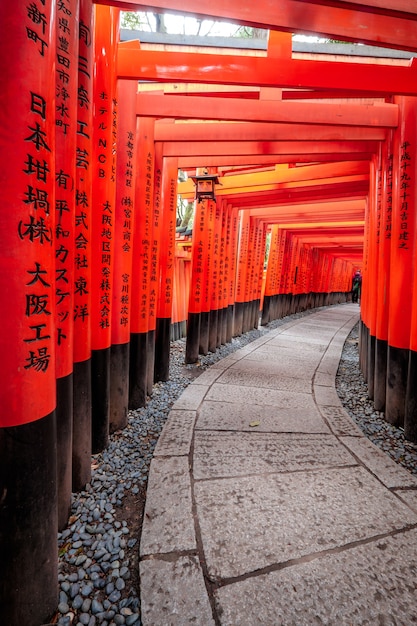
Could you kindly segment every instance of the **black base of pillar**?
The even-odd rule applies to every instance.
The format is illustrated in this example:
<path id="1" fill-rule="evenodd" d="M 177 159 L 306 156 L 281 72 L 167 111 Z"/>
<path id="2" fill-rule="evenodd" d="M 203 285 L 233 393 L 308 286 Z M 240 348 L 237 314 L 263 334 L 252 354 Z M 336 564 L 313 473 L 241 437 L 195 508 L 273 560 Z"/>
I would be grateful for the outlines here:
<path id="1" fill-rule="evenodd" d="M 269 323 L 270 319 L 271 300 L 274 296 L 264 296 L 262 312 L 261 321 L 261 325 L 266 325 Z"/>
<path id="2" fill-rule="evenodd" d="M 387 361 L 387 354 L 388 346 L 387 341 L 383 340 L 377 338 L 375 344 L 375 361 L 374 384 L 374 406 L 376 411 L 385 411 L 386 387 Z"/>
<path id="3" fill-rule="evenodd" d="M 186 347 L 185 363 L 191 364 L 198 362 L 200 338 L 199 340 L 200 322 L 200 313 L 189 313 L 188 318 L 187 330 Z"/>
<path id="4" fill-rule="evenodd" d="M 206 311 L 207 312 L 201 312 L 200 317 L 199 340 L 199 353 L 203 355 L 207 355 L 209 350 L 209 339 L 210 317 L 210 312 Z"/>
<path id="5" fill-rule="evenodd" d="M 224 319 L 224 312 L 222 308 L 218 309 L 217 318 L 217 348 L 219 348 L 222 344 L 223 329 Z"/>
<path id="6" fill-rule="evenodd" d="M 110 347 L 103 349 L 92 351 L 91 364 L 92 398 L 92 449 L 93 455 L 102 451 L 108 446 L 109 428 L 110 396 Z"/>
<path id="7" fill-rule="evenodd" d="M 404 426 L 405 405 L 405 401 L 407 389 L 408 363 L 409 359 L 409 351 L 405 349 L 393 347 L 388 345 L 387 362 L 387 381 L 386 396 L 385 417 L 388 422 L 396 426 Z"/>
<path id="8" fill-rule="evenodd" d="M 128 422 L 128 403 L 129 381 L 129 352 L 130 346 L 128 342 L 123 344 L 116 344 L 111 346 L 110 355 L 110 401 L 109 424 L 109 432 L 112 433 L 126 427 Z"/>
<path id="9" fill-rule="evenodd" d="M 367 368 L 368 397 L 372 400 L 374 399 L 374 386 L 375 364 L 375 343 L 376 339 L 375 336 L 370 334 L 368 340 Z"/>
<path id="10" fill-rule="evenodd" d="M 135 409 L 146 406 L 147 390 L 147 378 L 148 374 L 147 363 L 147 343 L 148 345 L 147 333 L 132 333 L 130 341 L 130 359 L 129 382 L 129 409 Z"/>
<path id="11" fill-rule="evenodd" d="M 154 371 L 154 382 L 167 381 L 169 377 L 170 349 L 170 334 L 171 318 L 157 318 L 155 336 L 155 348 Z"/>
<path id="12" fill-rule="evenodd" d="M 368 367 L 367 366 L 368 348 L 369 330 L 362 321 L 360 327 L 359 357 L 359 362 L 360 368 L 364 378 L 365 382 L 367 382 Z"/>
<path id="13" fill-rule="evenodd" d="M 73 378 L 73 386 L 74 390 L 73 397 L 74 401 L 73 406 L 73 441 L 72 464 L 72 490 L 75 492 L 80 492 L 91 479 L 92 430 L 92 407 L 91 368 L 91 361 L 87 360 L 82 362 L 74 363 Z"/>
<path id="14" fill-rule="evenodd" d="M 227 316 L 226 325 L 226 343 L 228 343 L 232 341 L 234 329 L 234 314 L 235 306 L 230 304 L 227 308 L 226 318 Z"/>
<path id="15" fill-rule="evenodd" d="M 58 518 L 58 530 L 63 530 L 67 524 L 70 513 L 71 505 L 72 481 L 72 455 L 73 433 L 73 377 L 71 373 L 70 375 L 57 379 L 56 383 L 57 389 L 57 406 L 56 410 L 57 438 L 57 484 Z"/>
<path id="16" fill-rule="evenodd" d="M 234 323 L 233 336 L 236 337 L 242 335 L 243 323 L 244 307 L 244 303 L 240 302 L 236 302 L 234 306 Z"/>
<path id="17" fill-rule="evenodd" d="M 1 623 L 5 626 L 34 626 L 48 622 L 58 603 L 57 500 L 56 474 L 57 470 L 56 417 L 54 412 L 39 420 L 20 426 L 0 429 L 0 591 Z"/>
<path id="18" fill-rule="evenodd" d="M 218 310 L 212 310 L 209 314 L 209 339 L 208 350 L 213 353 L 216 352 L 217 346 L 217 337 L 218 315 Z"/>
<path id="19" fill-rule="evenodd" d="M 147 371 L 148 369 L 147 378 L 147 392 L 148 396 L 152 396 L 153 391 L 154 377 L 155 353 L 155 337 L 156 333 L 155 330 L 151 330 L 146 334 L 148 335 L 147 350 Z"/>
<path id="20" fill-rule="evenodd" d="M 407 381 L 407 386 L 405 406 L 404 429 L 404 434 L 407 439 L 417 444 L 417 352 L 409 350 L 409 359 Z"/>
<path id="21" fill-rule="evenodd" d="M 228 318 L 227 320 L 228 312 L 228 307 L 224 307 L 222 310 L 222 323 L 221 340 L 221 344 L 223 345 L 227 344 L 228 341 L 227 336 L 227 330 Z"/>

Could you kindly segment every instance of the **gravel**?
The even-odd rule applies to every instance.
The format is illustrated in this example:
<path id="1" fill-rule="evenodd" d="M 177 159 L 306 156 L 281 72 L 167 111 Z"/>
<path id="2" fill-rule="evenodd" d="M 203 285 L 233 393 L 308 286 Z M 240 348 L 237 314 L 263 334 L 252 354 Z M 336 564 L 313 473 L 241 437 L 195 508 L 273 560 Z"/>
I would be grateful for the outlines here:
<path id="1" fill-rule="evenodd" d="M 141 626 L 138 572 L 138 548 L 149 467 L 158 438 L 172 405 L 190 383 L 209 366 L 271 330 L 291 320 L 299 319 L 311 313 L 305 312 L 289 316 L 249 332 L 206 356 L 202 356 L 196 365 L 184 365 L 185 338 L 171 343 L 170 368 L 170 381 L 156 384 L 146 407 L 129 412 L 128 426 L 123 430 L 113 434 L 105 451 L 92 457 L 92 479 L 84 491 L 73 495 L 71 514 L 67 528 L 58 535 L 60 595 L 57 611 L 51 621 L 59 626 Z M 336 385 L 342 403 L 354 420 L 371 440 L 413 473 L 417 473 L 417 446 L 405 441 L 402 431 L 385 422 L 381 413 L 376 412 L 367 397 L 367 389 L 358 368 L 358 331 L 355 327 L 346 342 L 337 378 Z"/>

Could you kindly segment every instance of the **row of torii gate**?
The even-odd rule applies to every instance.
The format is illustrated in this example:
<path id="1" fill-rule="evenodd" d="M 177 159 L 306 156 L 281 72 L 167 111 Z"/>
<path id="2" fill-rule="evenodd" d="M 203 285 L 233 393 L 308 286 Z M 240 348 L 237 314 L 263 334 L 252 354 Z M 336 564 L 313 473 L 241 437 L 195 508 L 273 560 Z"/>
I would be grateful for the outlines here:
<path id="1" fill-rule="evenodd" d="M 0 5 L 1 128 L 0 132 L 3 223 L 1 288 L 3 295 L 0 424 L 0 614 L 4 623 L 34 626 L 49 618 L 57 603 L 56 529 L 66 524 L 72 490 L 81 490 L 90 479 L 91 455 L 105 448 L 110 432 L 126 425 L 127 407 L 143 406 L 155 380 L 167 380 L 173 304 L 188 299 L 187 362 L 257 324 L 261 304 L 263 323 L 293 311 L 349 299 L 353 271 L 360 267 L 364 275 L 361 308 L 361 366 L 376 406 L 392 424 L 403 426 L 407 437 L 417 441 L 417 312 L 414 282 L 416 183 L 417 68 L 414 61 L 295 58 L 290 33 L 301 32 L 413 52 L 417 49 L 417 9 L 413 0 L 279 0 L 214 0 L 201 8 L 192 0 L 113 1 L 94 4 L 89 0 L 22 1 Z M 134 41 L 118 41 L 119 9 L 179 12 L 270 29 L 267 52 L 152 49 Z M 176 216 L 177 193 L 192 201 L 197 193 L 192 239 L 178 242 Z M 215 183 L 215 197 L 199 191 L 199 183 Z M 179 169 L 191 178 L 178 183 Z M 178 257 L 184 261 L 182 273 L 176 270 Z M 266 241 L 270 252 L 264 273 Z"/>

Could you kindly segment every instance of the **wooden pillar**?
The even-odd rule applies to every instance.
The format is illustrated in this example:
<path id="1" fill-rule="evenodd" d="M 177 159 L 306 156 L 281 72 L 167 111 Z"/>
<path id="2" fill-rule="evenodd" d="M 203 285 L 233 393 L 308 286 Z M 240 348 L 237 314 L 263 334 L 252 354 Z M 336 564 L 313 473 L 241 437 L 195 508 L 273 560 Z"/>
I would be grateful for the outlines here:
<path id="1" fill-rule="evenodd" d="M 246 211 L 241 211 L 239 218 L 239 238 L 237 260 L 236 287 L 235 304 L 235 315 L 234 336 L 240 336 L 243 332 L 245 304 L 246 290 L 246 282 L 248 254 L 250 230 L 250 217 Z"/>
<path id="2" fill-rule="evenodd" d="M 413 97 L 398 97 L 400 123 L 394 134 L 393 161 L 393 197 L 389 307 L 388 351 L 387 366 L 387 382 L 385 416 L 390 423 L 401 427 L 404 423 L 405 403 L 407 385 L 412 305 L 413 265 L 415 235 L 416 183 L 415 177 L 417 152 L 416 105 L 417 99 Z"/>
<path id="3" fill-rule="evenodd" d="M 214 353 L 219 346 L 218 341 L 219 289 L 219 258 L 220 248 L 221 226 L 222 217 L 221 219 L 222 208 L 221 201 L 215 202 L 208 199 L 208 203 L 212 206 L 214 219 L 213 228 L 213 236 L 211 250 L 210 272 L 207 287 L 210 292 L 210 311 L 209 334 L 209 351 Z"/>
<path id="4" fill-rule="evenodd" d="M 149 378 L 148 351 L 150 280 L 151 266 L 150 262 L 152 230 L 151 226 L 153 198 L 154 138 L 154 120 L 150 118 L 137 118 L 137 172 L 135 202 L 134 252 L 131 335 L 129 408 L 136 408 L 145 406 L 149 388 L 148 384 Z"/>
<path id="5" fill-rule="evenodd" d="M 118 111 L 119 115 L 118 124 L 116 178 L 117 182 L 116 189 L 114 240 L 114 257 L 112 303 L 110 371 L 110 414 L 109 431 L 113 432 L 127 426 L 128 413 L 130 333 L 131 306 L 132 292 L 133 228 L 135 215 L 134 206 L 135 199 L 136 161 L 135 145 L 136 125 L 136 101 L 137 83 L 133 81 L 119 81 L 117 88 Z"/>
<path id="6" fill-rule="evenodd" d="M 236 262 L 237 240 L 237 221 L 238 211 L 236 207 L 228 206 L 228 213 L 226 231 L 226 246 L 225 269 L 225 301 L 227 306 L 226 321 L 226 342 L 231 342 L 233 336 L 235 297 L 235 272 Z"/>
<path id="7" fill-rule="evenodd" d="M 1 32 L 0 55 L 2 129 L 0 139 L 0 177 L 2 193 L 2 243 L 0 253 L 1 272 L 0 281 L 5 307 L 0 331 L 3 356 L 1 361 L 0 414 L 0 593 L 1 623 L 9 625 L 46 623 L 56 607 L 58 597 L 56 445 L 55 292 L 55 195 L 54 191 L 55 109 L 55 5 L 45 0 L 37 13 L 24 3 L 0 3 Z"/>
<path id="8" fill-rule="evenodd" d="M 95 52 L 95 79 L 93 91 L 94 101 L 93 136 L 93 182 L 92 197 L 93 201 L 92 224 L 91 330 L 92 344 L 91 376 L 92 382 L 92 452 L 97 453 L 103 450 L 108 444 L 110 413 L 110 371 L 111 315 L 114 256 L 114 236 L 116 173 L 115 157 L 117 132 L 116 87 L 115 69 L 116 49 L 119 11 L 106 6 L 95 5 L 96 23 L 94 48 Z"/>
<path id="9" fill-rule="evenodd" d="M 206 237 L 205 233 L 208 216 L 209 205 L 212 201 L 205 199 L 201 199 L 195 203 L 195 211 L 193 227 L 192 254 L 192 269 L 187 326 L 186 351 L 185 362 L 190 364 L 198 361 L 199 350 L 200 346 L 200 320 L 202 301 L 202 292 L 205 286 L 203 281 L 204 271 L 204 252 L 207 250 L 206 245 Z"/>
<path id="10" fill-rule="evenodd" d="M 368 309 L 369 331 L 367 365 L 368 397 L 374 399 L 375 355 L 377 304 L 378 266 L 378 259 L 380 240 L 380 233 L 379 226 L 381 218 L 382 202 L 382 156 L 380 147 L 379 154 L 373 157 L 370 167 L 370 175 L 371 187 L 370 192 L 369 221 L 370 241 L 369 248 L 368 277 L 367 296 L 366 305 Z"/>
<path id="11" fill-rule="evenodd" d="M 74 375 L 73 418 L 73 446 L 72 471 L 73 491 L 80 491 L 91 479 L 91 457 L 92 447 L 91 404 L 92 400 L 91 379 L 91 229 L 92 203 L 92 165 L 93 77 L 93 44 L 94 22 L 92 0 L 80 0 L 77 123 L 76 168 L 74 272 Z"/>
<path id="12" fill-rule="evenodd" d="M 213 323 L 211 314 L 212 300 L 212 277 L 213 255 L 216 203 L 206 200 L 204 207 L 197 207 L 197 211 L 194 222 L 199 218 L 199 228 L 198 226 L 199 239 L 198 260 L 202 262 L 202 268 L 199 264 L 195 270 L 196 292 L 195 297 L 196 301 L 196 305 L 200 304 L 199 323 L 199 353 L 207 356 L 210 345 L 210 330 L 212 333 Z"/>
<path id="13" fill-rule="evenodd" d="M 61 531 L 66 524 L 70 513 L 72 485 L 73 411 L 73 367 L 74 249 L 75 197 L 75 159 L 76 151 L 78 64 L 78 33 L 79 5 L 78 0 L 72 0 L 66 5 L 60 5 L 57 9 L 56 32 L 56 67 L 61 70 L 56 77 L 56 98 L 55 107 L 56 113 L 55 136 L 55 217 L 56 223 L 55 234 L 56 282 L 55 298 L 56 316 L 56 350 L 57 404 L 56 410 L 57 432 L 58 527 Z"/>
<path id="14" fill-rule="evenodd" d="M 376 410 L 381 411 L 385 410 L 388 333 L 388 316 L 390 261 L 390 252 L 392 217 L 392 182 L 393 166 L 392 143 L 392 130 L 383 145 L 382 162 L 382 192 L 380 221 L 378 228 L 379 235 L 378 266 L 377 310 L 376 327 L 375 358 L 374 393 L 374 405 Z"/>
<path id="15" fill-rule="evenodd" d="M 172 309 L 175 243 L 178 163 L 176 158 L 164 158 L 162 168 L 161 191 L 161 204 L 162 210 L 160 242 L 159 281 L 160 290 L 158 294 L 155 360 L 155 380 L 167 381 L 169 377 L 170 347 L 170 332 Z"/>

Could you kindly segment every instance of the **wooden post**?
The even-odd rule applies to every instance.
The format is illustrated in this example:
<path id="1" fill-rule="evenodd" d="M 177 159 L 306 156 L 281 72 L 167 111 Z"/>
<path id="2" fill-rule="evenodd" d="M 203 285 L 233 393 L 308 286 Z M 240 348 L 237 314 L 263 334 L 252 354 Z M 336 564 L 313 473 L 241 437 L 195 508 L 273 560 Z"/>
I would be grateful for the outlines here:
<path id="1" fill-rule="evenodd" d="M 378 226 L 379 236 L 378 267 L 377 309 L 376 328 L 375 357 L 374 392 L 374 405 L 376 410 L 381 411 L 385 410 L 388 333 L 388 310 L 390 263 L 390 252 L 392 217 L 392 182 L 393 166 L 392 143 L 392 133 L 391 131 L 383 145 L 382 162 L 382 192 L 380 221 Z"/>
<path id="2" fill-rule="evenodd" d="M 152 118 L 137 118 L 137 174 L 135 204 L 134 251 L 135 259 L 133 266 L 132 318 L 131 327 L 130 374 L 129 404 L 131 409 L 145 406 L 148 393 L 149 370 L 148 363 L 148 347 L 150 282 L 151 266 L 150 260 L 152 231 L 151 227 L 153 196 L 154 140 L 153 136 L 154 122 Z"/>
<path id="3" fill-rule="evenodd" d="M 0 54 L 2 130 L 0 138 L 0 177 L 2 193 L 2 242 L 0 254 L 1 271 L 0 282 L 5 309 L 0 332 L 3 357 L 1 361 L 0 415 L 0 591 L 1 623 L 9 625 L 45 623 L 56 607 L 58 596 L 56 445 L 55 290 L 55 170 L 54 163 L 55 141 L 55 73 L 62 69 L 55 66 L 55 5 L 45 0 L 37 13 L 24 3 L 0 3 L 1 29 Z"/>
<path id="4" fill-rule="evenodd" d="M 411 322 L 415 232 L 416 183 L 415 172 L 417 159 L 416 98 L 410 97 L 399 97 L 398 101 L 400 112 L 400 124 L 394 133 L 393 166 L 393 195 L 390 284 L 388 346 L 386 404 L 385 413 L 386 419 L 392 424 L 402 426 L 404 422 L 405 404 L 407 385 Z"/>
<path id="5" fill-rule="evenodd" d="M 176 158 L 164 158 L 162 169 L 161 203 L 162 213 L 160 248 L 159 277 L 160 292 L 158 293 L 157 314 L 158 320 L 156 336 L 155 365 L 155 380 L 167 381 L 169 377 L 170 347 L 170 331 L 172 308 L 175 248 L 176 212 L 177 193 L 178 163 Z"/>
<path id="6" fill-rule="evenodd" d="M 92 268 L 91 289 L 92 295 L 91 316 L 92 358 L 91 366 L 92 388 L 92 453 L 101 452 L 108 444 L 110 413 L 110 371 L 111 315 L 114 256 L 114 235 L 116 176 L 115 154 L 116 150 L 117 124 L 115 64 L 119 11 L 110 7 L 95 5 L 96 23 L 94 48 L 95 52 L 94 112 L 93 125 L 93 175 L 92 252 Z"/>
<path id="7" fill-rule="evenodd" d="M 72 469 L 73 491 L 79 491 L 90 481 L 91 475 L 92 430 L 91 417 L 92 392 L 91 387 L 91 229 L 92 203 L 92 165 L 93 78 L 93 43 L 94 21 L 92 0 L 80 0 L 78 75 L 77 139 L 76 152 L 76 171 L 74 277 L 74 383 L 73 430 L 73 446 Z"/>
<path id="8" fill-rule="evenodd" d="M 132 287 L 133 231 L 135 212 L 134 208 L 135 196 L 134 189 L 136 177 L 135 137 L 136 133 L 136 98 L 137 86 L 136 82 L 118 80 L 117 94 L 119 117 L 118 126 L 116 175 L 117 182 L 116 191 L 114 243 L 114 258 L 112 304 L 110 374 L 110 414 L 109 431 L 113 432 L 127 426 L 128 414 L 130 334 Z"/>
<path id="9" fill-rule="evenodd" d="M 72 485 L 73 413 L 73 356 L 74 258 L 75 188 L 76 173 L 75 167 L 77 118 L 78 54 L 78 33 L 79 5 L 78 0 L 71 0 L 67 6 L 61 4 L 57 9 L 56 34 L 56 66 L 62 70 L 56 77 L 56 87 L 55 164 L 56 173 L 55 182 L 55 236 L 56 282 L 55 298 L 56 314 L 56 350 L 57 404 L 56 410 L 57 432 L 58 527 L 61 531 L 66 524 L 70 513 Z"/>

